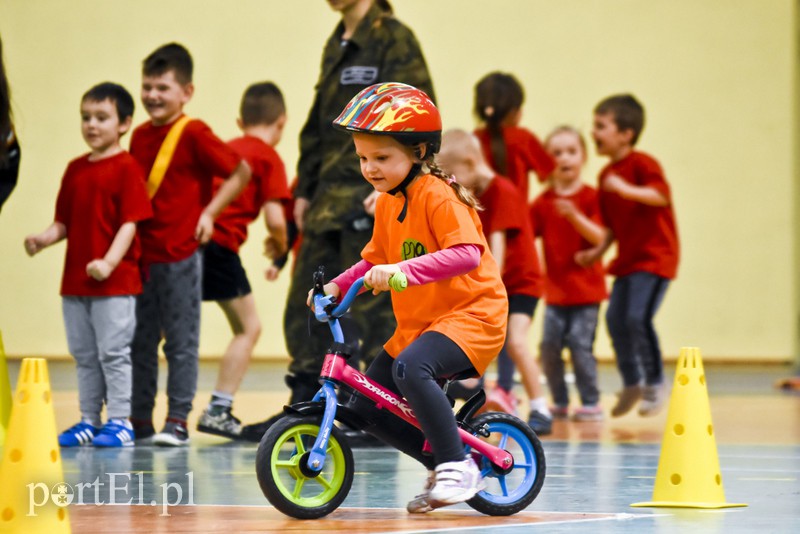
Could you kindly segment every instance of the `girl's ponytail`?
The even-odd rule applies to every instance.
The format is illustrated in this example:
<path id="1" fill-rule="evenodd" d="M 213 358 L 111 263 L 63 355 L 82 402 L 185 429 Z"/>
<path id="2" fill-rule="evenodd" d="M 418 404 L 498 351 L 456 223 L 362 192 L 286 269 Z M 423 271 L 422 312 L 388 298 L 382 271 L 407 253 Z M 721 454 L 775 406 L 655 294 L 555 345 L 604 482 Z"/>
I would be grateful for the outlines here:
<path id="1" fill-rule="evenodd" d="M 524 91 L 521 85 L 513 75 L 499 72 L 492 72 L 481 79 L 475 86 L 475 114 L 484 123 L 489 134 L 490 144 L 490 150 L 495 169 L 499 174 L 507 175 L 507 151 L 503 133 L 503 126 L 510 114 L 521 108 L 524 101 Z"/>

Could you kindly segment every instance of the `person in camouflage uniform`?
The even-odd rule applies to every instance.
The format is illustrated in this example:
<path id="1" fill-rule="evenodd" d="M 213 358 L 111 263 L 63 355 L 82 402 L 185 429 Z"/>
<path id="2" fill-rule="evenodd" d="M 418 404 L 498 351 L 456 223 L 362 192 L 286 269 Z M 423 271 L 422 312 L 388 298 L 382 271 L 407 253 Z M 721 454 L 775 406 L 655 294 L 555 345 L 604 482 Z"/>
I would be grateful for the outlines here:
<path id="1" fill-rule="evenodd" d="M 370 85 L 384 81 L 395 81 L 415 86 L 434 98 L 432 83 L 420 45 L 411 30 L 395 18 L 387 0 L 328 0 L 331 7 L 341 13 L 342 19 L 325 45 L 314 101 L 307 120 L 300 134 L 300 155 L 298 165 L 298 185 L 295 191 L 295 219 L 303 235 L 303 240 L 295 263 L 284 316 L 284 333 L 291 360 L 286 381 L 291 389 L 290 403 L 310 400 L 319 388 L 318 378 L 324 356 L 332 340 L 327 325 L 311 320 L 306 302 L 314 271 L 323 265 L 330 278 L 359 261 L 361 251 L 372 236 L 374 202 L 377 194 L 363 178 L 351 136 L 333 128 L 332 122 L 355 94 Z M 389 293 L 383 293 L 375 297 L 358 299 L 351 310 L 347 339 L 360 339 L 360 349 L 355 351 L 367 366 L 392 334 L 396 326 Z M 274 418 L 244 427 L 243 438 L 258 441 Z"/>

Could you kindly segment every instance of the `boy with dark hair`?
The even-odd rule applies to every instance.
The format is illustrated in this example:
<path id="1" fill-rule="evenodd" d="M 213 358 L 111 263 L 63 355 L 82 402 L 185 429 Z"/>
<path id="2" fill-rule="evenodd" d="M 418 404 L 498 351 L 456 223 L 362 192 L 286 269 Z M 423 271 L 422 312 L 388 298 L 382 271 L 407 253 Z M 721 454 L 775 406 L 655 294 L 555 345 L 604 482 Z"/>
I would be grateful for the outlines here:
<path id="1" fill-rule="evenodd" d="M 167 419 L 162 431 L 153 437 L 153 443 L 166 446 L 187 445 L 189 440 L 186 424 L 197 386 L 201 290 L 201 253 L 198 246 L 208 243 L 214 228 L 214 220 L 250 180 L 250 170 L 247 164 L 200 120 L 191 120 L 183 114 L 183 108 L 193 96 L 192 57 L 182 45 L 171 43 L 158 48 L 144 60 L 141 98 L 150 120 L 136 128 L 131 139 L 131 153 L 148 173 L 147 186 L 153 204 L 154 218 L 141 227 L 145 281 L 142 295 L 137 303 L 137 327 L 132 346 L 133 376 L 132 421 L 138 440 L 155 435 L 152 418 L 157 388 L 158 364 L 158 348 L 163 336 L 168 369 L 167 394 L 169 399 Z M 215 192 L 212 186 L 215 175 L 227 178 Z"/>
<path id="2" fill-rule="evenodd" d="M 660 411 L 666 398 L 661 351 L 653 321 L 670 281 L 676 277 L 679 258 L 679 245 L 670 187 L 658 162 L 651 156 L 633 149 L 644 126 L 644 109 L 632 95 L 624 94 L 605 98 L 595 107 L 593 137 L 599 154 L 610 157 L 611 162 L 600 171 L 598 188 L 601 215 L 608 230 L 606 237 L 597 247 L 578 253 L 579 262 L 587 265 L 600 258 L 613 241 L 617 241 L 618 254 L 607 270 L 616 277 L 606 313 L 607 322 L 624 386 L 611 413 L 614 417 L 622 416 L 633 408 L 640 399 L 639 414 L 644 416 L 655 415 Z"/>
<path id="3" fill-rule="evenodd" d="M 69 349 L 77 364 L 81 421 L 59 435 L 59 444 L 63 447 L 86 445 L 120 447 L 133 445 L 133 430 L 128 418 L 131 412 L 131 342 L 135 327 L 135 300 L 142 287 L 138 262 L 140 249 L 135 239 L 137 223 L 152 216 L 141 169 L 135 160 L 120 147 L 120 139 L 130 128 L 134 100 L 123 87 L 107 82 L 94 87 L 84 94 L 81 103 L 82 135 L 92 151 L 70 162 L 63 177 L 56 204 L 55 221 L 41 233 L 28 236 L 24 242 L 27 253 L 32 256 L 47 247 L 66 238 L 67 246 L 61 289 L 64 319 Z M 108 420 L 103 426 L 100 415 L 105 400 Z"/>
<path id="4" fill-rule="evenodd" d="M 225 314 L 234 335 L 223 356 L 216 384 L 209 404 L 198 422 L 198 430 L 235 439 L 241 437 L 241 422 L 231 413 L 234 396 L 245 374 L 255 345 L 261 333 L 261 326 L 251 288 L 238 253 L 247 238 L 248 226 L 263 211 L 268 234 L 265 244 L 266 255 L 274 259 L 285 254 L 287 247 L 287 233 L 282 204 L 290 198 L 284 165 L 274 148 L 280 140 L 286 120 L 285 104 L 280 90 L 271 81 L 252 84 L 244 93 L 237 122 L 244 135 L 228 142 L 229 146 L 246 161 L 252 170 L 252 179 L 246 188 L 216 219 L 214 233 L 203 254 L 203 300 L 217 302 Z M 218 186 L 224 181 L 217 177 L 214 184 Z"/>

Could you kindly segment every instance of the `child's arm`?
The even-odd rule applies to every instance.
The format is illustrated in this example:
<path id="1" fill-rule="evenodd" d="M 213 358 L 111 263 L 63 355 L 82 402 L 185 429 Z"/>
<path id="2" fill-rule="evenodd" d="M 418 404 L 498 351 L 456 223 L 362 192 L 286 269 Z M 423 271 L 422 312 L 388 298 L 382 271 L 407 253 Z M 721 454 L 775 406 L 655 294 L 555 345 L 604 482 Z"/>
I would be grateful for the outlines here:
<path id="1" fill-rule="evenodd" d="M 604 240 L 607 230 L 592 220 L 579 210 L 571 200 L 560 198 L 555 200 L 555 206 L 559 214 L 565 217 L 572 225 L 581 236 L 595 246 L 600 244 Z"/>
<path id="2" fill-rule="evenodd" d="M 376 266 L 373 270 L 383 270 L 388 276 L 384 277 L 388 288 L 388 278 L 399 269 L 407 276 L 409 286 L 425 284 L 447 279 L 470 272 L 480 264 L 482 250 L 477 244 L 460 244 L 452 247 L 400 262 L 396 264 Z"/>
<path id="3" fill-rule="evenodd" d="M 506 249 L 506 231 L 495 231 L 490 234 L 489 239 L 489 248 L 499 268 L 500 272 L 503 272 Z"/>
<path id="4" fill-rule="evenodd" d="M 213 232 L 214 221 L 221 211 L 240 193 L 250 180 L 251 176 L 251 170 L 249 166 L 245 161 L 241 161 L 239 165 L 222 185 L 201 214 L 196 227 L 195 238 L 202 244 L 207 243 L 210 239 Z"/>
<path id="5" fill-rule="evenodd" d="M 33 234 L 26 237 L 24 243 L 26 251 L 29 256 L 33 256 L 45 248 L 66 238 L 66 226 L 62 223 L 57 221 L 52 223 L 49 227 L 39 234 Z"/>
<path id="6" fill-rule="evenodd" d="M 599 260 L 608 249 L 614 240 L 614 233 L 610 230 L 606 230 L 604 238 L 597 246 L 579 251 L 575 255 L 575 261 L 580 265 L 586 267 Z"/>
<path id="7" fill-rule="evenodd" d="M 274 260 L 284 255 L 288 249 L 287 224 L 284 216 L 283 207 L 280 201 L 274 200 L 268 200 L 263 206 L 264 219 L 268 233 L 268 236 L 265 241 L 265 255 L 269 258 Z"/>
<path id="8" fill-rule="evenodd" d="M 130 247 L 134 239 L 136 231 L 136 222 L 130 221 L 123 224 L 117 232 L 108 250 L 103 258 L 95 259 L 88 263 L 86 267 L 87 275 L 98 281 L 104 281 L 109 277 L 122 260 Z"/>
<path id="9" fill-rule="evenodd" d="M 603 183 L 603 189 L 609 192 L 615 193 L 624 199 L 655 207 L 662 207 L 667 206 L 671 203 L 666 196 L 655 188 L 648 186 L 638 186 L 630 183 L 616 175 L 611 175 L 606 178 Z"/>

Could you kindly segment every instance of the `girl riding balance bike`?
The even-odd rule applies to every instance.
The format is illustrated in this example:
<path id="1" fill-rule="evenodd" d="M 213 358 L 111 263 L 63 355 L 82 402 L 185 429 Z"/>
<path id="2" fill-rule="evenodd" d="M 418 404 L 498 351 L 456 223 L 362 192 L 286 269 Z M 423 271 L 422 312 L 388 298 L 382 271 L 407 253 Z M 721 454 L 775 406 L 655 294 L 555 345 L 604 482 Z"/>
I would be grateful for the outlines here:
<path id="1" fill-rule="evenodd" d="M 544 457 L 539 439 L 525 423 L 508 414 L 474 414 L 484 399 L 482 392 L 468 402 L 456 417 L 440 381 L 481 375 L 503 346 L 508 310 L 507 298 L 499 271 L 484 239 L 473 196 L 437 166 L 433 158 L 440 145 L 442 125 L 438 110 L 423 91 L 397 82 L 372 85 L 354 97 L 333 124 L 351 133 L 364 177 L 379 192 L 372 238 L 362 252 L 362 260 L 325 285 L 319 276 L 309 297 L 317 319 L 329 321 L 335 339 L 321 373 L 322 388 L 313 401 L 286 408 L 287 414 L 267 431 L 257 453 L 257 473 L 264 495 L 281 511 L 297 518 L 317 518 L 331 512 L 344 500 L 352 482 L 353 467 L 352 452 L 333 422 L 334 418 L 364 430 L 421 462 L 429 470 L 422 492 L 407 505 L 410 513 L 423 513 L 462 501 L 487 514 L 508 515 L 524 508 L 537 496 L 544 479 Z M 377 293 L 407 286 L 407 290 L 391 292 L 397 328 L 364 375 L 346 364 L 346 347 L 338 321 L 363 284 Z M 358 393 L 340 406 L 334 385 L 344 384 Z M 334 308 L 334 301 L 344 295 L 343 302 Z"/>

